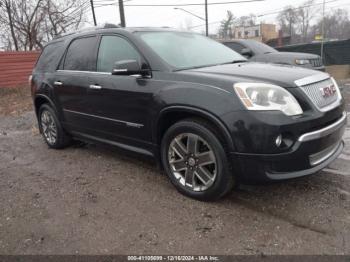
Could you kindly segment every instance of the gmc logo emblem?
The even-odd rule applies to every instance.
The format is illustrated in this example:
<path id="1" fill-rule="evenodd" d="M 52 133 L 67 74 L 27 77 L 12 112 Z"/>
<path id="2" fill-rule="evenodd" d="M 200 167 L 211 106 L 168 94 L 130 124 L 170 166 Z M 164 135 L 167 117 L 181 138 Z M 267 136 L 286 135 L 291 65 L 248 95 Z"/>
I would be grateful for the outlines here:
<path id="1" fill-rule="evenodd" d="M 320 88 L 321 93 L 324 98 L 327 98 L 332 96 L 336 93 L 336 89 L 334 85 L 332 85 L 322 88 Z"/>

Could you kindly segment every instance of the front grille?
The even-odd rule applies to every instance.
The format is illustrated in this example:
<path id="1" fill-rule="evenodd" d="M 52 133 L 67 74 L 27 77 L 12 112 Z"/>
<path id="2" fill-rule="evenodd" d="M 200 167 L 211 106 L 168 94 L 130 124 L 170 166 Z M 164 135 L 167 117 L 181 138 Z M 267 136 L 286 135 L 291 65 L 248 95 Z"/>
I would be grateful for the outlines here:
<path id="1" fill-rule="evenodd" d="M 323 64 L 321 58 L 317 58 L 315 59 L 311 59 L 309 60 L 312 66 L 315 67 L 319 67 L 323 66 Z"/>
<path id="2" fill-rule="evenodd" d="M 339 93 L 338 89 L 336 89 L 336 93 L 333 95 L 328 96 L 324 96 L 322 92 L 323 88 L 325 88 L 334 85 L 333 81 L 329 78 L 328 79 L 318 82 L 301 86 L 301 88 L 317 107 L 320 109 L 324 108 L 334 103 L 338 100 Z"/>

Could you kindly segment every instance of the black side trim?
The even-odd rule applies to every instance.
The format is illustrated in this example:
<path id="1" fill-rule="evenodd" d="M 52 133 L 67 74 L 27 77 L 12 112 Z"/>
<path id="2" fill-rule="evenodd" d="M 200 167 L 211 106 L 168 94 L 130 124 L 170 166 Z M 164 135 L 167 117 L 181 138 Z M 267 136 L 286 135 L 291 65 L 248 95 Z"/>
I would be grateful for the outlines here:
<path id="1" fill-rule="evenodd" d="M 78 132 L 72 131 L 71 133 L 76 136 L 79 137 L 85 138 L 89 140 L 95 141 L 111 145 L 130 151 L 138 153 L 144 155 L 154 157 L 154 153 L 150 151 L 137 147 L 128 145 L 121 143 L 105 139 L 89 135 Z"/>

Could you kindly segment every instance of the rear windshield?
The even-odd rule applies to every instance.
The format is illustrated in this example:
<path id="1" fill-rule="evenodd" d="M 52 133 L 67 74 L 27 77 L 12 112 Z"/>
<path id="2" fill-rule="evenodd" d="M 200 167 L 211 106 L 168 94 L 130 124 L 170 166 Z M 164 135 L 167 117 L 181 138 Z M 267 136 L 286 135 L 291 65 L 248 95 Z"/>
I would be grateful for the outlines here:
<path id="1" fill-rule="evenodd" d="M 58 64 L 63 52 L 63 41 L 58 42 L 52 43 L 47 45 L 42 52 L 38 61 L 35 68 L 36 71 L 47 72 L 51 72 L 55 71 L 58 65 Z"/>

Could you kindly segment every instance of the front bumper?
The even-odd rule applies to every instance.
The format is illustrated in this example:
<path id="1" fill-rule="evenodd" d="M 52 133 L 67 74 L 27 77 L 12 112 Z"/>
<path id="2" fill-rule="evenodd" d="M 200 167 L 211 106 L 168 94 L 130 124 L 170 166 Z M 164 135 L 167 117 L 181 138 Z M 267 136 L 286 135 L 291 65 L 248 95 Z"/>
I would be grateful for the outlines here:
<path id="1" fill-rule="evenodd" d="M 342 137 L 344 133 L 347 120 L 346 112 L 344 112 L 340 118 L 334 122 L 320 129 L 305 133 L 300 136 L 290 150 L 284 153 L 270 154 L 231 153 L 234 164 L 239 170 L 239 177 L 242 182 L 260 182 L 280 180 L 295 178 L 313 174 L 324 168 L 337 158 L 342 151 L 344 144 Z"/>
<path id="2" fill-rule="evenodd" d="M 300 65 L 296 64 L 293 66 L 297 66 L 302 67 L 308 69 L 317 70 L 322 72 L 326 72 L 326 67 L 324 65 L 320 66 L 314 66 L 310 64 L 306 65 L 302 66 L 304 65 Z"/>

